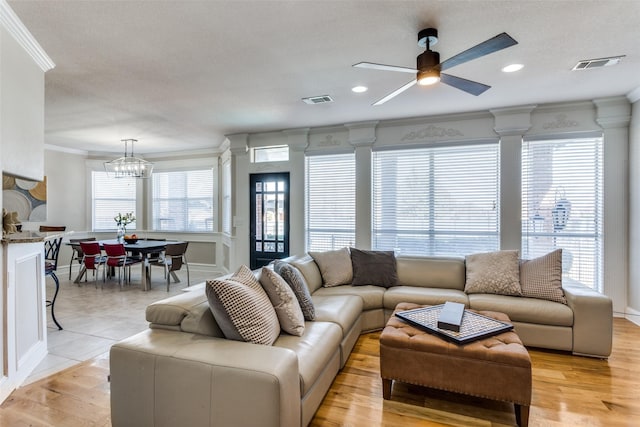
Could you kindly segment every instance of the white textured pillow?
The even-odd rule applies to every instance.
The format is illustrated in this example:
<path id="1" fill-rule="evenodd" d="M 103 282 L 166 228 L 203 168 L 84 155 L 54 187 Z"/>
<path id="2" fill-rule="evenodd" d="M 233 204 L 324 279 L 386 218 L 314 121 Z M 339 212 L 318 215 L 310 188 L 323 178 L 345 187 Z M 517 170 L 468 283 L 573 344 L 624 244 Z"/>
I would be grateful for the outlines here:
<path id="1" fill-rule="evenodd" d="M 207 281 L 206 292 L 210 308 L 215 319 L 226 338 L 241 341 L 245 341 L 258 344 L 271 345 L 278 337 L 280 333 L 280 327 L 276 313 L 267 294 L 253 274 L 245 265 L 231 278 L 226 280 L 219 279 Z"/>
<path id="2" fill-rule="evenodd" d="M 347 247 L 337 250 L 321 252 L 308 252 L 317 264 L 320 270 L 323 280 L 323 286 L 328 287 L 336 286 L 340 285 L 351 284 L 353 277 L 353 271 L 349 249 Z"/>
<path id="3" fill-rule="evenodd" d="M 466 281 L 464 291 L 469 294 L 476 293 L 482 293 L 508 295 L 518 296 L 522 295 L 520 283 L 519 268 L 518 251 L 514 250 L 505 250 L 493 252 L 474 254 L 466 256 Z"/>
<path id="4" fill-rule="evenodd" d="M 283 278 L 274 271 L 267 267 L 263 267 L 260 281 L 270 300 L 276 312 L 282 330 L 290 334 L 297 336 L 302 336 L 305 329 L 304 316 L 295 294 L 291 288 Z"/>
<path id="5" fill-rule="evenodd" d="M 520 279 L 523 296 L 553 301 L 565 304 L 567 303 L 562 287 L 562 249 L 558 249 L 543 256 L 530 260 L 522 260 L 520 264 Z"/>

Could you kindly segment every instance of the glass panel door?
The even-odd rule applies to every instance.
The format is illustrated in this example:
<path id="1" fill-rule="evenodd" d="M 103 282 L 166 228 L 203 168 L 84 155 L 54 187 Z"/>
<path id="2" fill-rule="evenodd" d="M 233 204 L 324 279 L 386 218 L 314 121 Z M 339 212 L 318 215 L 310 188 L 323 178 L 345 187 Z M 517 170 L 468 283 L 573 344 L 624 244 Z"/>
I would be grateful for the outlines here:
<path id="1" fill-rule="evenodd" d="M 268 174 L 251 174 L 250 179 L 251 188 L 250 195 L 251 222 L 250 227 L 250 261 L 252 270 L 266 265 L 273 260 L 289 256 L 289 173 L 272 173 Z"/>

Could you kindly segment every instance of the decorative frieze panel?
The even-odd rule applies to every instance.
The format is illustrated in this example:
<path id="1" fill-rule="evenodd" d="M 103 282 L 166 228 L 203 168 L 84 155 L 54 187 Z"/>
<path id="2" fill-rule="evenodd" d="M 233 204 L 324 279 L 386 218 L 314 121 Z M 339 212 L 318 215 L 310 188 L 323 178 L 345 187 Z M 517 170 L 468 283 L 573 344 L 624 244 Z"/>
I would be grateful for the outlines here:
<path id="1" fill-rule="evenodd" d="M 433 125 L 429 125 L 419 130 L 408 132 L 401 139 L 401 141 L 431 140 L 436 139 L 460 137 L 465 137 L 464 133 L 458 129 L 452 127 L 448 128 Z"/>

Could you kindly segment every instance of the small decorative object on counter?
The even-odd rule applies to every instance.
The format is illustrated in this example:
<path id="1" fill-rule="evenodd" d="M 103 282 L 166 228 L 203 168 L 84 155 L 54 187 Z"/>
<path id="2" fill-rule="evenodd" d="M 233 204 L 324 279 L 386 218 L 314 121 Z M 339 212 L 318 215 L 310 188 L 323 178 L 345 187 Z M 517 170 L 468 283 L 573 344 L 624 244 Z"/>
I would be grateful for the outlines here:
<path id="1" fill-rule="evenodd" d="M 14 233 L 18 232 L 18 225 L 20 225 L 20 222 L 18 218 L 18 212 L 10 212 L 3 208 L 3 236 Z"/>

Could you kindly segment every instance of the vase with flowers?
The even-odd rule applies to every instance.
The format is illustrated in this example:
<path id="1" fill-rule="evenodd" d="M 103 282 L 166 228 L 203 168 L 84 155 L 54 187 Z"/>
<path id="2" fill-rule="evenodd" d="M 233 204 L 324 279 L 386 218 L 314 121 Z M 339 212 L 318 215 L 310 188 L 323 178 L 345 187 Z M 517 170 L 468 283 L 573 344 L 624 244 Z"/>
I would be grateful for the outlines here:
<path id="1" fill-rule="evenodd" d="M 130 224 L 136 220 L 135 216 L 134 216 L 133 212 L 123 214 L 121 213 L 114 217 L 114 221 L 116 222 L 117 228 L 117 242 L 123 243 L 126 232 L 126 225 Z"/>

